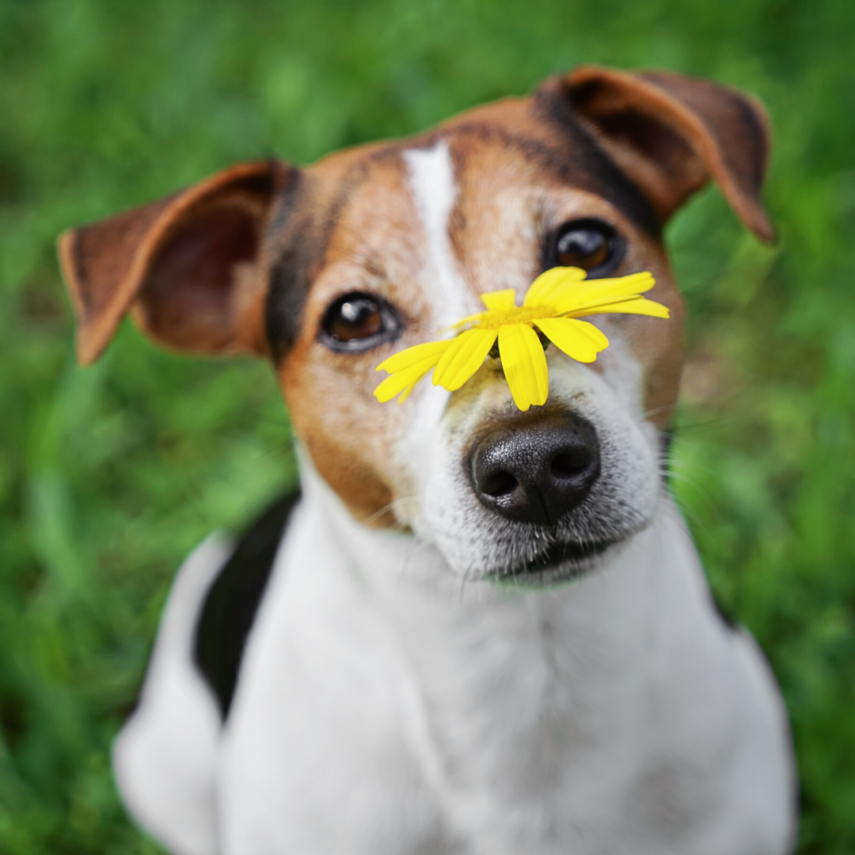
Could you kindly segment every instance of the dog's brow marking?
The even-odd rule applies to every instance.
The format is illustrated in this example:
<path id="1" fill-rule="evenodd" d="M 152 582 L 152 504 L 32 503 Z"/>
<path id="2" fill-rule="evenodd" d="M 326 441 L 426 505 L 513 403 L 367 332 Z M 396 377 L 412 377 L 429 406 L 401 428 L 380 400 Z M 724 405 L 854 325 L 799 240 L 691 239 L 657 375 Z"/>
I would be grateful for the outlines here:
<path id="1" fill-rule="evenodd" d="M 457 192 L 453 167 L 447 142 L 441 139 L 433 148 L 426 150 L 412 149 L 404 152 L 403 157 L 409 168 L 411 186 L 415 203 L 425 229 L 432 276 L 430 286 L 435 295 L 431 302 L 439 313 L 438 320 L 440 326 L 449 325 L 464 313 L 464 287 L 456 268 L 455 259 L 449 235 L 449 223 Z"/>
<path id="2" fill-rule="evenodd" d="M 449 225 L 457 194 L 453 165 L 447 141 L 441 140 L 429 149 L 409 149 L 402 156 L 410 171 L 410 184 L 416 208 L 423 225 L 427 241 L 428 275 L 428 288 L 437 328 L 447 327 L 466 313 L 465 286 L 458 272 L 449 234 Z M 441 388 L 432 387 L 420 394 L 413 431 L 408 436 L 408 441 L 416 440 L 420 431 L 429 430 L 440 421 L 450 394 Z"/>

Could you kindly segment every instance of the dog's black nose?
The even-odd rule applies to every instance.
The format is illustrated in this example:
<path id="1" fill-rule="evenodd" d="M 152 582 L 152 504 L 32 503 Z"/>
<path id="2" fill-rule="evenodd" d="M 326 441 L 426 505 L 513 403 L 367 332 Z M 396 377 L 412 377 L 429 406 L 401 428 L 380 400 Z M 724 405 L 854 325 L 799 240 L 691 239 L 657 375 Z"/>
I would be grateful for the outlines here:
<path id="1" fill-rule="evenodd" d="M 560 518 L 582 502 L 599 475 L 600 470 L 599 447 L 596 432 L 590 423 L 574 415 L 552 413 L 503 424 L 483 436 L 474 446 L 469 457 L 471 477 L 476 495 L 485 506 L 509 519 L 554 526 Z"/>

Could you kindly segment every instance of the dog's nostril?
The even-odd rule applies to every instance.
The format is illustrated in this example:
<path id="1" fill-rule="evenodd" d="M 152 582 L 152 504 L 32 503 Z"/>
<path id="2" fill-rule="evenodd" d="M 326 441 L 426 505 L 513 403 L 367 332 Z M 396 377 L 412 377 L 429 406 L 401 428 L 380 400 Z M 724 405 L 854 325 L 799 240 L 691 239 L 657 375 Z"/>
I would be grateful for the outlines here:
<path id="1" fill-rule="evenodd" d="M 585 447 L 562 452 L 555 456 L 551 462 L 550 467 L 551 472 L 554 477 L 559 479 L 576 477 L 586 469 L 592 462 L 592 455 Z"/>
<path id="2" fill-rule="evenodd" d="M 481 487 L 481 492 L 494 498 L 499 498 L 511 494 L 517 488 L 519 481 L 509 472 L 500 470 L 492 473 L 487 477 Z"/>
<path id="3" fill-rule="evenodd" d="M 565 413 L 547 413 L 500 422 L 497 427 L 479 438 L 466 460 L 473 489 L 479 501 L 490 510 L 508 519 L 552 527 L 584 501 L 599 474 L 599 447 L 595 430 L 591 424 L 580 417 Z"/>

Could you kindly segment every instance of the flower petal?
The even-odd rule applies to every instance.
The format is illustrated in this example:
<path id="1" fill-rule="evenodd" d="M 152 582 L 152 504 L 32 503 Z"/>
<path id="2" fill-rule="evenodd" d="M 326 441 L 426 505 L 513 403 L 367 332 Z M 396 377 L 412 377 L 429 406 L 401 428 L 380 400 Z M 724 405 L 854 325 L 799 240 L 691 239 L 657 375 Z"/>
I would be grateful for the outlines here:
<path id="1" fill-rule="evenodd" d="M 521 411 L 527 411 L 531 405 L 541 405 L 545 403 L 548 393 L 548 369 L 542 343 L 533 328 L 525 324 L 505 324 L 499 328 L 499 350 L 503 368 L 514 402 Z"/>
<path id="2" fill-rule="evenodd" d="M 488 310 L 467 316 L 456 322 L 442 329 L 442 332 L 458 329 L 469 324 L 474 323 L 488 316 L 489 314 Z"/>
<path id="3" fill-rule="evenodd" d="M 391 374 L 408 369 L 415 365 L 428 359 L 432 359 L 432 365 L 436 364 L 443 352 L 451 345 L 453 340 L 442 340 L 444 341 L 428 342 L 407 348 L 391 356 L 377 366 L 376 371 L 384 370 Z"/>
<path id="4" fill-rule="evenodd" d="M 588 322 L 567 318 L 556 318 L 554 319 L 540 319 L 534 322 L 557 347 L 575 360 L 586 363 L 590 363 L 595 361 L 599 352 L 605 349 L 609 344 L 608 338 L 596 327 Z"/>
<path id="5" fill-rule="evenodd" d="M 483 302 L 491 312 L 500 312 L 507 311 L 515 307 L 516 303 L 516 292 L 513 288 L 484 293 L 480 295 Z"/>
<path id="6" fill-rule="evenodd" d="M 651 289 L 655 283 L 653 276 L 648 271 L 618 278 L 588 280 L 578 284 L 572 289 L 561 295 L 555 304 L 556 314 L 561 315 L 572 313 L 603 304 L 614 303 L 637 296 Z"/>
<path id="7" fill-rule="evenodd" d="M 575 311 L 571 314 L 575 317 L 582 317 L 595 314 L 606 313 L 629 313 L 664 318 L 670 318 L 669 309 L 664 305 L 652 300 L 639 296 L 638 297 L 616 303 L 612 303 Z"/>
<path id="8" fill-rule="evenodd" d="M 481 329 L 472 329 L 463 332 L 454 339 L 439 361 L 433 376 L 433 384 L 442 386 L 450 391 L 455 391 L 474 375 L 480 367 L 494 344 L 497 336 L 497 330 Z"/>
<path id="9" fill-rule="evenodd" d="M 386 370 L 391 374 L 377 386 L 373 394 L 381 403 L 389 401 L 401 392 L 400 404 L 407 398 L 418 381 L 434 368 L 442 355 L 453 342 L 447 341 L 425 343 L 408 348 L 382 362 L 375 370 Z"/>
<path id="10" fill-rule="evenodd" d="M 523 306 L 549 305 L 555 302 L 559 293 L 569 286 L 575 286 L 586 278 L 586 271 L 573 267 L 556 267 L 548 270 L 537 277 L 527 291 L 523 301 Z"/>
<path id="11" fill-rule="evenodd" d="M 378 402 L 384 403 L 392 399 L 398 394 L 402 393 L 399 403 L 406 399 L 414 387 L 434 366 L 434 361 L 425 360 L 416 365 L 395 373 L 384 379 L 375 389 L 373 393 Z"/>

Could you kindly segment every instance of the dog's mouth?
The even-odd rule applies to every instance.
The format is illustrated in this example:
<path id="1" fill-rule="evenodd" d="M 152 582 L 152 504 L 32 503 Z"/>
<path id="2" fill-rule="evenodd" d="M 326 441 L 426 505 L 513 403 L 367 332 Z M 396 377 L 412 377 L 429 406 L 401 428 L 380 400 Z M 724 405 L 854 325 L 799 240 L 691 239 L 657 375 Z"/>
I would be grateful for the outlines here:
<path id="1" fill-rule="evenodd" d="M 593 568 L 602 555 L 612 548 L 623 542 L 625 538 L 610 539 L 581 542 L 566 541 L 554 543 L 521 564 L 501 570 L 494 575 L 497 581 L 514 585 L 549 584 L 571 580 L 584 574 Z"/>

